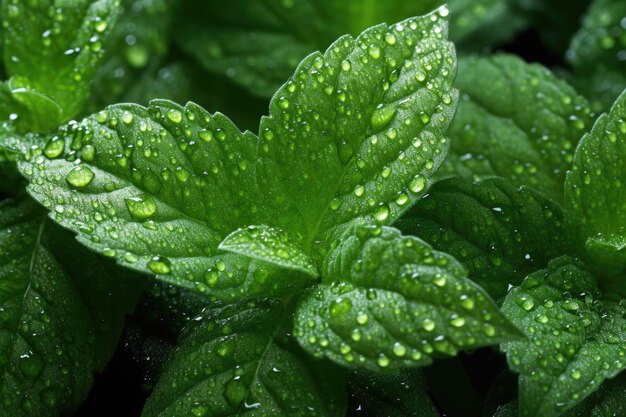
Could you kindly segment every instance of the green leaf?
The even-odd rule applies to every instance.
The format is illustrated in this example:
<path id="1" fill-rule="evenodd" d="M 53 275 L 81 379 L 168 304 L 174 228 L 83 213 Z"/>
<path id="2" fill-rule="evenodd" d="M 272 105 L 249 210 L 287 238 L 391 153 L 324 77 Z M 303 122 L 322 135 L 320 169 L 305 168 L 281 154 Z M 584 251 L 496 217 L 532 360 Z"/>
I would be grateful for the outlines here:
<path id="1" fill-rule="evenodd" d="M 112 262 L 86 249 L 79 244 L 71 233 L 51 224 L 48 220 L 46 226 L 46 244 L 50 252 L 62 267 L 65 273 L 71 277 L 73 284 L 88 312 L 91 320 L 94 324 L 93 345 L 95 372 L 102 372 L 116 349 L 125 324 L 126 315 L 133 312 L 144 285 L 143 276 L 118 267 Z"/>
<path id="2" fill-rule="evenodd" d="M 544 67 L 534 64 L 527 64 L 515 56 L 498 55 L 484 58 L 474 57 L 460 60 L 457 84 L 462 93 L 458 111 L 449 132 L 452 139 L 451 153 L 457 156 L 452 161 L 471 170 L 478 163 L 482 164 L 480 171 L 473 175 L 474 179 L 496 176 L 507 178 L 517 185 L 528 185 L 538 189 L 557 201 L 561 201 L 565 174 L 571 165 L 574 149 L 583 132 L 591 126 L 590 108 L 586 100 L 580 96 L 567 84 L 557 78 Z M 448 162 L 443 171 L 462 174 L 462 169 Z"/>
<path id="3" fill-rule="evenodd" d="M 626 168 L 623 162 L 626 152 L 626 90 L 618 99 L 609 113 L 599 117 L 590 133 L 585 135 L 576 150 L 573 169 L 568 173 L 565 192 L 566 208 L 566 218 L 568 226 L 578 243 L 585 248 L 586 255 L 593 264 L 604 271 L 623 269 L 626 265 L 626 195 L 622 192 L 625 185 Z"/>
<path id="4" fill-rule="evenodd" d="M 121 102 L 129 102 L 147 105 L 147 101 L 126 100 L 126 96 L 129 90 L 136 88 L 136 84 L 141 82 L 147 72 L 152 73 L 157 77 L 157 72 L 170 48 L 172 29 L 174 20 L 180 2 L 173 0 L 121 0 L 119 17 L 110 35 L 104 44 L 105 54 L 94 77 L 89 104 L 90 111 L 97 111 L 110 104 Z M 166 94 L 151 98 L 174 99 Z M 174 80 L 180 84 L 186 81 L 182 80 Z M 191 96 L 188 95 L 183 98 L 188 101 Z"/>
<path id="5" fill-rule="evenodd" d="M 511 290 L 505 300 L 502 310 L 506 316 L 526 334 L 527 339 L 502 344 L 502 349 L 506 352 L 510 368 L 520 374 L 519 386 L 520 417 L 540 417 L 555 416 L 575 405 L 597 389 L 604 380 L 613 377 L 626 368 L 626 323 L 624 302 L 603 301 L 592 276 L 578 263 L 565 257 L 551 262 L 548 268 L 529 275 L 520 286 Z"/>
<path id="6" fill-rule="evenodd" d="M 454 356 L 460 350 L 468 349 L 515 339 L 519 332 L 502 316 L 497 307 L 483 290 L 467 278 L 463 267 L 450 256 L 433 250 L 429 245 L 414 237 L 401 236 L 399 231 L 389 227 L 357 225 L 346 232 L 329 253 L 325 262 L 323 275 L 326 282 L 313 289 L 300 303 L 296 313 L 294 333 L 303 347 L 316 356 L 325 356 L 339 364 L 350 367 L 363 367 L 374 371 L 410 366 L 431 364 L 433 356 Z"/>
<path id="7" fill-rule="evenodd" d="M 560 207 L 542 194 L 524 186 L 518 188 L 501 178 L 493 178 L 476 183 L 460 178 L 452 178 L 435 183 L 428 195 L 418 202 L 396 225 L 405 233 L 416 235 L 433 245 L 435 249 L 448 253 L 460 261 L 469 270 L 469 277 L 480 285 L 496 300 L 504 296 L 511 285 L 518 285 L 524 276 L 546 266 L 549 261 L 568 252 L 563 229 L 564 217 Z"/>
<path id="8" fill-rule="evenodd" d="M 257 168 L 259 185 L 269 195 L 268 204 L 282 212 L 278 226 L 294 236 L 301 235 L 305 248 L 322 232 L 361 216 L 389 224 L 426 192 L 430 183 L 429 179 L 445 159 L 448 143 L 444 135 L 455 112 L 457 93 L 452 87 L 456 62 L 453 45 L 447 41 L 447 9 L 443 8 L 426 16 L 410 19 L 395 25 L 379 25 L 365 31 L 356 39 L 346 35 L 331 45 L 325 54 L 313 53 L 302 62 L 291 79 L 277 91 L 270 104 L 270 116 L 261 119 Z"/>
<path id="9" fill-rule="evenodd" d="M 4 88 L 9 90 L 15 100 L 25 106 L 29 111 L 38 113 L 36 117 L 23 112 L 17 113 L 18 118 L 35 119 L 36 125 L 21 125 L 22 129 L 34 127 L 41 131 L 53 128 L 69 120 L 80 112 L 89 93 L 89 83 L 95 74 L 98 63 L 104 52 L 102 44 L 116 22 L 119 0 L 100 0 L 96 1 L 80 0 L 67 4 L 58 1 L 46 0 L 37 2 L 18 1 L 2 3 L 2 16 L 4 43 L 4 63 L 10 79 Z"/>
<path id="10" fill-rule="evenodd" d="M 619 0 L 594 0 L 584 17 L 582 26 L 572 39 L 566 56 L 574 69 L 576 86 L 580 86 L 582 92 L 586 93 L 592 101 L 595 111 L 607 111 L 615 99 L 626 87 L 626 60 L 623 55 L 626 44 L 626 28 L 623 22 L 626 17 L 626 4 Z"/>
<path id="11" fill-rule="evenodd" d="M 236 230 L 225 238 L 219 245 L 219 249 L 230 252 L 239 254 L 284 268 L 303 272 L 316 278 L 319 274 L 315 266 L 311 260 L 297 245 L 290 241 L 288 236 L 281 230 L 263 225 L 261 226 L 250 226 Z"/>
<path id="12" fill-rule="evenodd" d="M 354 402 L 358 405 L 359 413 L 367 415 L 376 415 L 388 417 L 439 417 L 439 413 L 426 392 L 425 379 L 420 371 L 416 369 L 402 369 L 395 372 L 381 373 L 363 371 L 355 372 L 350 381 L 351 394 Z"/>
<path id="13" fill-rule="evenodd" d="M 338 417 L 345 415 L 345 382 L 341 375 L 326 374 L 330 379 L 321 384 L 315 376 L 313 365 L 300 358 L 300 353 L 284 340 L 285 313 L 282 304 L 259 300 L 253 303 L 234 305 L 206 311 L 201 319 L 186 332 L 180 344 L 167 363 L 162 376 L 144 410 L 143 417 L 175 417 L 186 415 L 209 417 L 216 416 L 222 417 L 239 415 L 289 417 L 307 416 Z M 323 388 L 324 384 L 334 387 L 332 394 Z M 317 364 L 323 368 L 328 365 Z"/>
<path id="14" fill-rule="evenodd" d="M 0 402 L 3 411 L 17 417 L 52 417 L 75 410 L 88 392 L 94 371 L 101 370 L 112 354 L 122 329 L 123 314 L 134 305 L 138 294 L 136 290 L 125 295 L 125 287 L 118 284 L 127 274 L 116 275 L 115 270 L 98 258 L 79 247 L 66 246 L 68 242 L 58 238 L 58 231 L 29 200 L 5 200 L 0 203 L 0 328 Z"/>
<path id="15" fill-rule="evenodd" d="M 505 0 L 449 0 L 451 37 L 461 52 L 478 49 L 487 46 L 494 46 L 510 40 L 515 34 L 526 26 L 526 20 L 519 14 L 513 11 L 509 1 Z"/>
<path id="16" fill-rule="evenodd" d="M 626 415 L 626 402 L 624 402 L 624 392 L 626 389 L 626 374 L 622 374 L 614 379 L 607 381 L 595 392 L 578 405 L 562 414 L 562 417 L 612 417 Z M 494 417 L 518 417 L 518 406 L 516 400 L 502 407 Z"/>
<path id="17" fill-rule="evenodd" d="M 256 185 L 255 159 L 257 139 L 251 132 L 241 133 L 230 120 L 218 113 L 211 115 L 192 102 L 184 108 L 168 101 L 153 101 L 148 108 L 130 104 L 115 105 L 78 123 L 67 125 L 41 149 L 34 148 L 28 159 L 19 165 L 30 181 L 29 192 L 51 211 L 54 220 L 79 234 L 80 242 L 128 267 L 155 274 L 163 280 L 216 298 L 227 299 L 282 294 L 304 283 L 311 278 L 301 273 L 275 275 L 276 267 L 217 249 L 220 243 L 231 231 L 249 224 L 265 224 L 267 218 L 263 196 Z"/>
<path id="18" fill-rule="evenodd" d="M 228 78 L 233 82 L 247 88 L 256 95 L 270 97 L 293 72 L 299 62 L 312 52 L 324 48 L 335 39 L 345 34 L 356 35 L 369 27 L 382 22 L 396 22 L 410 17 L 424 14 L 441 4 L 441 0 L 424 0 L 417 2 L 378 0 L 364 2 L 357 0 L 336 1 L 332 0 L 302 0 L 294 2 L 285 2 L 281 0 L 258 1 L 245 0 L 230 3 L 190 2 L 182 13 L 188 21 L 178 34 L 178 42 L 182 49 L 195 58 L 208 70 Z"/>
<path id="19" fill-rule="evenodd" d="M 323 56 L 317 53 L 304 60 L 295 76 L 277 94 L 270 106 L 270 116 L 261 121 L 262 140 L 249 132 L 241 133 L 230 120 L 218 113 L 213 116 L 191 102 L 184 108 L 168 101 L 153 101 L 147 109 L 136 105 L 116 105 L 63 129 L 43 146 L 30 146 L 20 170 L 30 179 L 29 192 L 53 213 L 53 219 L 79 233 L 79 241 L 127 266 L 156 274 L 163 280 L 223 299 L 281 295 L 311 279 L 300 272 L 275 274 L 277 267 L 217 249 L 220 242 L 236 229 L 259 223 L 283 230 L 306 253 L 319 251 L 321 234 L 360 215 L 389 223 L 427 191 L 430 177 L 444 159 L 447 143 L 443 135 L 454 113 L 456 92 L 451 88 L 455 59 L 452 45 L 446 41 L 445 8 L 426 16 L 413 19 L 391 26 L 376 26 L 355 39 L 343 37 Z M 344 101 L 336 108 L 335 100 Z"/>

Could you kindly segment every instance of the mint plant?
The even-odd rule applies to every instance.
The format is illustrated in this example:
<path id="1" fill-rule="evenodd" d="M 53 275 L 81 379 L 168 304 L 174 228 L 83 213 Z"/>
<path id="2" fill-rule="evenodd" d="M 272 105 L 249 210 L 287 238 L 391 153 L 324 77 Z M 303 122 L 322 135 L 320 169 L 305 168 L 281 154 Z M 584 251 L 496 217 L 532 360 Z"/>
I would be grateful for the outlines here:
<path id="1" fill-rule="evenodd" d="M 101 392 L 100 374 L 122 369 L 112 391 L 133 372 L 119 362 L 129 351 L 145 378 L 138 409 L 123 412 L 142 417 L 293 416 L 416 416 L 461 415 L 541 417 L 623 414 L 626 355 L 626 312 L 623 142 L 626 138 L 626 86 L 620 76 L 607 77 L 602 88 L 583 88 L 586 78 L 619 73 L 623 40 L 607 27 L 619 20 L 601 10 L 621 6 L 598 1 L 590 7 L 582 29 L 573 36 L 582 8 L 567 10 L 568 18 L 551 28 L 533 27 L 567 6 L 557 2 L 545 9 L 534 2 L 451 0 L 449 7 L 439 3 L 291 1 L 217 3 L 158 0 L 1 0 L 3 82 L 0 91 L 0 415 L 49 417 L 103 412 L 89 393 Z M 555 71 L 508 53 L 485 54 L 485 46 L 507 45 L 521 29 L 535 30 L 552 51 L 562 51 L 564 39 L 574 36 L 566 57 L 572 68 Z M 599 90 L 617 93 L 609 111 Z M 460 387 L 452 400 L 447 387 Z M 600 38 L 605 51 L 591 47 Z"/>

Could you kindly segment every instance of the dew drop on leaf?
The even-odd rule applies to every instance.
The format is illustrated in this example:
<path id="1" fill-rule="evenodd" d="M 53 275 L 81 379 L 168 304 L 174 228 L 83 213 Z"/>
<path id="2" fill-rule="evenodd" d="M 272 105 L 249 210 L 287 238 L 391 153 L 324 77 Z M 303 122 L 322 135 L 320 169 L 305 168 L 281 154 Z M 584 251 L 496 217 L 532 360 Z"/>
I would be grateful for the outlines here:
<path id="1" fill-rule="evenodd" d="M 66 176 L 66 180 L 69 185 L 73 187 L 78 189 L 83 188 L 89 185 L 93 180 L 95 175 L 91 169 L 86 166 L 82 165 L 78 165 L 69 172 Z"/>

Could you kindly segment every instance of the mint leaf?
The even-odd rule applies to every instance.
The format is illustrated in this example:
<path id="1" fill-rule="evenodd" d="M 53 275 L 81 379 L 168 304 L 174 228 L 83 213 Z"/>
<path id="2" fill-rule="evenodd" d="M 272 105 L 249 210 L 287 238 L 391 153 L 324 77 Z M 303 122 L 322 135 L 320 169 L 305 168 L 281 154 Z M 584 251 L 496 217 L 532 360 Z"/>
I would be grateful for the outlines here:
<path id="1" fill-rule="evenodd" d="M 510 40 L 517 32 L 526 26 L 526 20 L 519 14 L 514 12 L 509 1 L 505 0 L 449 0 L 449 4 L 451 15 L 450 21 L 451 31 L 450 35 L 460 51 L 472 50 L 487 46 L 494 46 Z"/>
<path id="2" fill-rule="evenodd" d="M 133 307 L 138 291 L 123 294 L 125 288 L 116 280 L 126 277 L 124 273 L 118 276 L 111 267 L 79 247 L 74 247 L 70 257 L 64 240 L 58 238 L 56 229 L 29 200 L 5 200 L 0 203 L 0 310 L 0 402 L 3 412 L 16 416 L 55 416 L 75 410 L 86 395 L 91 384 L 93 371 L 101 369 L 111 356 L 121 332 L 124 312 Z"/>
<path id="3" fill-rule="evenodd" d="M 626 153 L 626 91 L 618 99 L 609 113 L 599 117 L 590 133 L 585 135 L 576 150 L 573 169 L 567 176 L 565 195 L 566 205 L 566 217 L 568 226 L 578 243 L 584 246 L 588 259 L 599 268 L 606 270 L 620 270 L 626 266 L 626 196 L 622 193 L 626 171 L 623 162 L 623 157 Z"/>
<path id="4" fill-rule="evenodd" d="M 296 312 L 294 333 L 303 347 L 316 356 L 325 356 L 339 364 L 350 367 L 363 367 L 375 371 L 410 366 L 431 364 L 433 356 L 454 356 L 461 350 L 492 344 L 516 338 L 519 332 L 502 316 L 497 307 L 484 291 L 468 279 L 462 266 L 450 256 L 433 250 L 429 245 L 414 237 L 402 236 L 398 230 L 389 227 L 357 225 L 347 231 L 337 242 L 327 256 L 323 273 L 325 283 L 312 290 L 301 302 Z"/>
<path id="5" fill-rule="evenodd" d="M 369 415 L 377 415 L 389 417 L 439 417 L 439 413 L 429 397 L 425 389 L 425 379 L 420 371 L 416 369 L 402 369 L 395 372 L 379 373 L 360 371 L 353 374 L 350 383 L 353 400 L 358 405 L 356 409 L 362 414 Z"/>
<path id="6" fill-rule="evenodd" d="M 520 417 L 530 416 L 537 417 L 555 416 L 578 403 L 598 388 L 603 380 L 614 377 L 626 367 L 625 354 L 626 326 L 624 302 L 603 301 L 592 276 L 579 264 L 568 258 L 560 258 L 550 263 L 548 268 L 529 275 L 522 284 L 509 292 L 502 308 L 503 313 L 527 335 L 525 340 L 503 343 L 502 348 L 507 354 L 509 367 L 520 374 L 519 385 Z"/>
<path id="7" fill-rule="evenodd" d="M 193 415 L 208 417 L 242 415 L 288 417 L 306 416 L 339 417 L 344 415 L 345 388 L 343 378 L 337 375 L 322 384 L 314 377 L 313 366 L 300 358 L 297 350 L 284 341 L 283 330 L 285 323 L 284 311 L 281 304 L 260 300 L 253 303 L 234 305 L 206 311 L 184 335 L 180 344 L 167 363 L 162 376 L 144 410 L 143 417 L 159 417 Z M 331 396 L 321 387 L 326 383 L 335 389 Z"/>
<path id="8" fill-rule="evenodd" d="M 448 142 L 444 135 L 456 109 L 456 92 L 452 87 L 456 63 L 453 45 L 447 41 L 447 9 L 443 8 L 426 16 L 410 19 L 395 25 L 379 25 L 365 31 L 356 39 L 346 35 L 331 45 L 325 54 L 313 53 L 302 62 L 291 79 L 277 91 L 270 104 L 270 116 L 261 119 L 258 168 L 258 185 L 269 194 L 268 205 L 283 211 L 278 226 L 295 236 L 301 235 L 306 247 L 321 232 L 360 216 L 389 224 L 427 191 L 430 178 L 445 158 Z"/>
<path id="9" fill-rule="evenodd" d="M 72 278 L 72 282 L 88 312 L 94 328 L 92 333 L 95 371 L 99 372 L 103 371 L 118 345 L 125 323 L 126 315 L 133 312 L 145 283 L 140 275 L 118 267 L 114 263 L 83 248 L 71 233 L 55 226 L 48 220 L 46 224 L 46 244 L 49 251 L 62 267 L 64 272 Z"/>
<path id="10" fill-rule="evenodd" d="M 80 112 L 89 93 L 89 83 L 95 73 L 97 65 L 103 54 L 102 44 L 114 25 L 118 10 L 119 0 L 100 0 L 93 2 L 82 0 L 67 4 L 47 0 L 34 3 L 24 2 L 3 2 L 1 11 L 3 27 L 5 66 L 10 78 L 6 85 L 15 100 L 25 106 L 29 112 L 38 112 L 37 118 L 24 112 L 16 113 L 14 117 L 35 120 L 38 124 L 21 124 L 22 129 L 35 128 L 40 131 L 48 130 L 70 120 Z"/>
<path id="11" fill-rule="evenodd" d="M 148 74 L 156 76 L 170 48 L 172 30 L 179 2 L 175 0 L 122 0 L 118 19 L 104 45 L 105 53 L 94 77 L 89 103 L 89 109 L 93 112 L 97 111 L 108 105 L 118 102 L 129 102 L 144 104 L 144 101 L 127 100 L 126 96 L 129 90 L 136 88 L 137 83 Z M 157 97 L 172 99 L 168 94 L 162 94 Z M 187 101 L 191 95 L 187 95 L 183 98 Z M 180 84 L 185 80 L 177 80 Z"/>
<path id="12" fill-rule="evenodd" d="M 527 187 L 515 187 L 502 178 L 494 178 L 475 183 L 459 178 L 452 178 L 436 183 L 425 197 L 416 204 L 396 225 L 405 233 L 416 235 L 433 245 L 435 249 L 448 253 L 461 262 L 469 272 L 469 277 L 480 285 L 497 300 L 504 296 L 511 285 L 518 285 L 525 275 L 546 266 L 549 261 L 568 252 L 563 229 L 564 217 L 560 206 L 541 194 Z"/>
<path id="13" fill-rule="evenodd" d="M 312 261 L 297 245 L 290 241 L 288 236 L 281 230 L 262 225 L 263 226 L 249 226 L 245 228 L 239 229 L 227 236 L 219 245 L 219 249 L 243 255 L 285 268 L 303 272 L 317 278 L 318 273 L 316 268 Z"/>
<path id="14" fill-rule="evenodd" d="M 544 67 L 534 64 L 527 64 L 515 56 L 498 55 L 484 58 L 474 57 L 460 60 L 457 85 L 462 91 L 458 112 L 448 134 L 452 137 L 451 153 L 457 156 L 454 162 L 471 170 L 471 164 L 482 163 L 483 168 L 473 176 L 475 180 L 491 176 L 500 176 L 508 179 L 517 185 L 528 185 L 538 189 L 557 201 L 561 201 L 566 171 L 570 168 L 575 147 L 583 132 L 591 126 L 589 103 L 567 84 L 557 78 Z M 448 163 L 444 171 L 462 173 L 461 169 Z M 488 165 L 490 172 L 485 170 Z"/>
<path id="15" fill-rule="evenodd" d="M 623 400 L 624 394 L 626 387 L 626 375 L 623 374 L 618 377 L 603 383 L 601 387 L 582 402 L 571 409 L 561 414 L 562 417 L 611 417 L 624 415 L 626 412 L 626 404 Z M 494 417 L 518 417 L 518 408 L 517 401 L 513 401 L 500 408 Z"/>
<path id="16" fill-rule="evenodd" d="M 236 229 L 259 223 L 284 230 L 292 241 L 308 254 L 313 243 L 317 258 L 321 234 L 360 215 L 389 223 L 426 192 L 430 177 L 444 159 L 447 143 L 443 135 L 455 109 L 455 91 L 451 89 L 455 58 L 452 45 L 446 41 L 445 8 L 430 15 L 409 20 L 391 27 L 381 25 L 367 31 L 356 40 L 344 36 L 325 55 L 313 54 L 302 63 L 299 71 L 278 93 L 270 108 L 271 116 L 261 120 L 262 140 L 249 132 L 242 133 L 222 114 L 211 115 L 193 103 L 183 107 L 167 101 L 153 101 L 147 109 L 136 105 L 115 105 L 78 123 L 71 123 L 41 146 L 31 145 L 20 169 L 30 180 L 29 192 L 53 213 L 53 219 L 78 233 L 81 242 L 131 268 L 157 274 L 162 280 L 222 299 L 281 295 L 311 279 L 299 273 L 275 275 L 276 267 L 217 250 L 220 242 Z M 343 104 L 335 109 L 334 93 Z"/>
<path id="17" fill-rule="evenodd" d="M 625 45 L 626 28 L 623 23 L 626 16 L 626 4 L 618 0 L 594 0 L 583 19 L 582 26 L 572 39 L 566 57 L 573 67 L 575 76 L 574 82 L 577 87 L 591 99 L 595 111 L 604 111 L 609 109 L 614 101 L 626 87 L 626 62 L 623 50 Z"/>
<path id="18" fill-rule="evenodd" d="M 188 20 L 177 36 L 181 48 L 200 62 L 207 70 L 229 78 L 233 82 L 249 89 L 252 93 L 264 97 L 270 97 L 294 71 L 300 61 L 313 51 L 320 50 L 344 34 L 356 35 L 369 27 L 382 22 L 395 22 L 414 16 L 425 14 L 442 3 L 438 0 L 430 0 L 415 2 L 377 0 L 364 3 L 358 0 L 335 1 L 323 0 L 304 0 L 286 3 L 279 0 L 261 2 L 246 0 L 229 3 L 189 3 L 181 12 Z"/>
<path id="19" fill-rule="evenodd" d="M 244 225 L 266 223 L 264 198 L 256 185 L 255 159 L 257 139 L 251 132 L 242 133 L 222 114 L 211 115 L 198 106 L 190 103 L 184 108 L 168 101 L 153 101 L 148 108 L 130 104 L 113 106 L 80 122 L 66 126 L 41 149 L 34 148 L 30 157 L 19 165 L 30 181 L 29 192 L 51 211 L 54 220 L 77 233 L 80 242 L 128 267 L 158 275 L 162 280 L 206 294 L 213 298 L 230 299 L 263 295 L 280 295 L 311 278 L 299 273 L 275 275 L 276 267 L 218 250 L 219 244 L 227 234 Z"/>

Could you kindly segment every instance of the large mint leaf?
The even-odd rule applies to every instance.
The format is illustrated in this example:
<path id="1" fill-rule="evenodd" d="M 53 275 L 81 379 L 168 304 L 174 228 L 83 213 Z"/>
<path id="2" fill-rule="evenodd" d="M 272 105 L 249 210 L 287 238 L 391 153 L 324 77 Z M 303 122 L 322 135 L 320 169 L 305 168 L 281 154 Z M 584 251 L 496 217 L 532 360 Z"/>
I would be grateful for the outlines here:
<path id="1" fill-rule="evenodd" d="M 89 93 L 90 83 L 97 69 L 97 65 L 104 52 L 102 45 L 114 25 L 118 12 L 119 0 L 100 0 L 96 1 L 80 0 L 69 3 L 58 0 L 48 0 L 33 2 L 19 0 L 2 2 L 2 16 L 4 43 L 4 63 L 10 78 L 6 85 L 14 100 L 22 104 L 28 111 L 38 113 L 40 117 L 35 117 L 23 111 L 15 113 L 13 119 L 22 117 L 28 121 L 28 125 L 19 125 L 24 129 L 47 130 L 66 122 L 79 113 Z"/>
<path id="2" fill-rule="evenodd" d="M 424 375 L 417 369 L 402 369 L 395 372 L 380 373 L 376 372 L 362 371 L 355 372 L 350 379 L 352 402 L 360 413 L 367 416 L 404 417 L 439 417 L 440 415 L 427 393 Z"/>
<path id="3" fill-rule="evenodd" d="M 185 108 L 166 101 L 153 101 L 148 109 L 137 105 L 115 105 L 78 123 L 67 126 L 40 148 L 35 148 L 20 166 L 31 182 L 29 192 L 51 211 L 53 220 L 78 233 L 78 239 L 87 246 L 131 268 L 156 274 L 165 281 L 223 299 L 282 294 L 290 288 L 304 283 L 309 278 L 299 273 L 276 276 L 271 265 L 218 250 L 218 245 L 230 232 L 248 224 L 265 224 L 265 198 L 256 187 L 255 153 L 258 140 L 251 132 L 242 133 L 225 117 L 219 113 L 211 115 L 197 105 L 189 104 Z"/>
<path id="4" fill-rule="evenodd" d="M 555 203 L 538 192 L 526 187 L 515 187 L 502 178 L 494 178 L 475 183 L 459 178 L 452 178 L 435 183 L 428 195 L 417 203 L 396 225 L 405 233 L 415 235 L 428 242 L 436 249 L 451 254 L 467 268 L 470 278 L 479 284 L 495 299 L 503 297 L 511 285 L 518 285 L 526 275 L 546 266 L 549 261 L 567 252 L 563 228 L 564 218 L 561 208 Z"/>
<path id="5" fill-rule="evenodd" d="M 473 57 L 460 60 L 457 84 L 462 93 L 458 111 L 449 133 L 452 139 L 451 154 L 456 156 L 446 164 L 446 171 L 467 175 L 467 170 L 477 179 L 492 176 L 503 176 L 517 185 L 529 185 L 543 191 L 557 201 L 561 201 L 565 174 L 571 165 L 575 147 L 582 134 L 592 125 L 588 102 L 574 91 L 568 84 L 554 76 L 548 69 L 535 64 L 528 64 L 513 56 L 497 55 L 489 58 Z M 480 164 L 478 172 L 472 172 Z"/>
<path id="6" fill-rule="evenodd" d="M 601 269 L 623 269 L 626 265 L 626 195 L 622 192 L 626 184 L 626 166 L 623 159 L 626 154 L 626 90 L 618 99 L 609 113 L 601 116 L 596 122 L 591 132 L 585 135 L 576 150 L 573 169 L 567 176 L 566 189 L 566 215 L 568 226 L 578 243 L 583 246 L 589 259 Z"/>
<path id="7" fill-rule="evenodd" d="M 58 230 L 31 201 L 4 200 L 0 205 L 0 328 L 0 405 L 3 413 L 19 417 L 53 417 L 70 412 L 77 408 L 89 389 L 94 371 L 101 370 L 112 354 L 122 329 L 124 313 L 134 305 L 138 295 L 135 287 L 131 290 L 122 283 L 128 275 L 112 269 L 111 265 L 73 243 L 59 237 Z"/>
<path id="8" fill-rule="evenodd" d="M 143 417 L 175 417 L 186 415 L 209 417 L 220 417 L 246 415 L 253 416 L 297 417 L 301 416 L 340 417 L 345 414 L 345 382 L 340 373 L 332 372 L 327 364 L 320 363 L 312 364 L 301 358 L 296 346 L 290 346 L 283 334 L 285 319 L 282 304 L 263 301 L 231 306 L 205 311 L 184 335 L 179 346 L 170 358 L 158 383 L 143 412 Z M 315 367 L 329 371 L 323 376 L 329 380 L 323 382 L 315 376 Z"/>
<path id="9" fill-rule="evenodd" d="M 520 286 L 510 291 L 505 300 L 502 310 L 507 317 L 526 334 L 527 339 L 502 344 L 502 349 L 506 352 L 511 369 L 519 373 L 519 395 L 520 417 L 544 417 L 555 416 L 578 403 L 598 388 L 604 380 L 613 377 L 626 368 L 626 312 L 624 300 L 620 302 L 603 301 L 592 276 L 579 264 L 568 258 L 560 258 L 550 263 L 548 268 L 529 275 Z"/>
<path id="10" fill-rule="evenodd" d="M 613 102 L 626 87 L 626 58 L 624 50 L 626 46 L 626 26 L 623 22 L 626 17 L 626 3 L 619 0 L 595 0 L 585 15 L 582 26 L 572 39 L 567 54 L 567 58 L 574 68 L 575 76 L 574 81 L 577 87 L 591 99 L 595 111 L 609 110 Z"/>
<path id="11" fill-rule="evenodd" d="M 454 356 L 460 350 L 468 349 L 514 339 L 518 336 L 518 331 L 503 317 L 494 303 L 483 290 L 467 278 L 464 268 L 450 256 L 434 250 L 418 238 L 401 236 L 399 231 L 390 227 L 356 225 L 345 233 L 326 257 L 323 274 L 325 282 L 314 289 L 302 299 L 296 313 L 294 333 L 303 347 L 316 356 L 325 356 L 342 365 L 350 367 L 363 367 L 376 371 L 431 363 L 433 356 Z"/>
<path id="12" fill-rule="evenodd" d="M 301 235 L 306 244 L 311 243 L 320 232 L 359 216 L 366 216 L 388 224 L 426 192 L 430 178 L 445 158 L 448 143 L 444 136 L 456 109 L 456 91 L 452 89 L 456 62 L 453 45 L 447 41 L 447 9 L 443 8 L 426 16 L 410 19 L 395 25 L 381 25 L 368 29 L 355 39 L 345 36 L 336 41 L 324 54 L 314 52 L 302 62 L 291 79 L 277 91 L 270 104 L 270 116 L 261 120 L 257 169 L 260 187 L 268 193 L 270 206 L 283 210 L 283 215 L 277 220 L 282 229 Z"/>
<path id="13" fill-rule="evenodd" d="M 262 140 L 248 132 L 242 133 L 222 114 L 211 115 L 193 103 L 184 108 L 167 101 L 153 101 L 148 109 L 134 105 L 115 105 L 78 123 L 69 124 L 42 146 L 31 146 L 21 169 L 31 181 L 29 192 L 53 213 L 54 220 L 79 233 L 79 239 L 90 247 L 138 270 L 154 272 L 164 280 L 221 298 L 231 298 L 279 295 L 309 279 L 300 274 L 273 276 L 274 267 L 233 254 L 217 251 L 219 243 L 234 230 L 252 224 L 265 225 L 284 230 L 292 241 L 307 254 L 320 233 L 362 215 L 388 223 L 426 191 L 430 177 L 445 157 L 447 143 L 443 136 L 455 108 L 455 91 L 451 89 L 455 59 L 452 45 L 446 41 L 445 8 L 426 16 L 409 20 L 390 27 L 383 25 L 368 30 L 356 40 L 344 36 L 324 56 L 315 53 L 305 60 L 296 74 L 278 93 L 270 108 L 271 115 L 261 121 Z M 335 95 L 342 104 L 335 108 Z"/>

